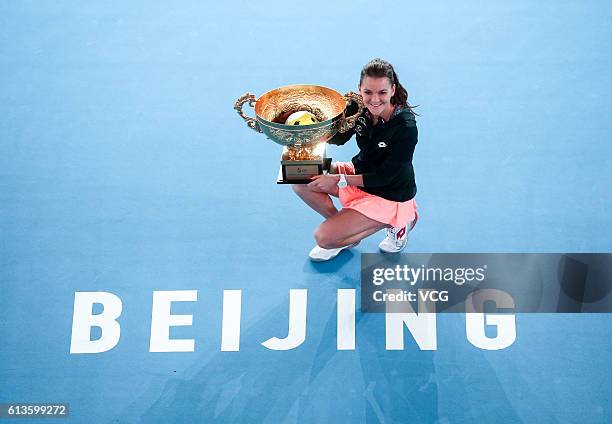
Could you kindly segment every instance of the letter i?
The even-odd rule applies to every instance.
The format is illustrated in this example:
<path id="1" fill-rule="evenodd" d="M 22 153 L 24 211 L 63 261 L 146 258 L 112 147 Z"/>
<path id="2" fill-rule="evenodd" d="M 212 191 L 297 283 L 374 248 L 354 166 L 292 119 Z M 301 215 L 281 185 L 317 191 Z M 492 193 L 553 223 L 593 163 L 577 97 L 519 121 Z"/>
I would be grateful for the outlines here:
<path id="1" fill-rule="evenodd" d="M 355 350 L 355 289 L 339 289 L 337 295 L 337 350 Z"/>
<path id="2" fill-rule="evenodd" d="M 240 345 L 240 333 L 241 311 L 241 290 L 224 290 L 223 301 L 222 335 L 221 351 L 239 351 Z"/>

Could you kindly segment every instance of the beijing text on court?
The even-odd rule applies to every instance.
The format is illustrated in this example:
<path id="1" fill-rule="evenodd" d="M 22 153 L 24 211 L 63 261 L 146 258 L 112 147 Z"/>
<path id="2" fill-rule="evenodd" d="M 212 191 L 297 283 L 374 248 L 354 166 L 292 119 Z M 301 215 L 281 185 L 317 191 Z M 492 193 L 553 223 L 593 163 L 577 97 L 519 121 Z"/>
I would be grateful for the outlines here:
<path id="1" fill-rule="evenodd" d="M 123 307 L 122 300 L 112 292 L 75 292 L 70 350 L 71 354 L 93 354 L 106 352 L 118 345 L 121 335 L 121 326 L 119 322 Z M 178 302 L 197 302 L 198 290 L 179 290 L 174 291 L 154 291 L 152 301 L 152 315 L 150 327 L 149 352 L 195 352 L 195 340 L 170 338 L 171 327 L 192 326 L 193 314 L 171 314 L 171 304 Z M 390 350 L 403 350 L 405 327 L 415 340 L 420 350 L 437 350 L 436 313 L 425 313 L 421 310 L 432 311 L 431 305 L 419 303 L 419 312 L 385 313 L 385 349 Z M 472 345 L 485 350 L 499 350 L 509 347 L 516 339 L 515 314 L 479 313 L 465 313 L 465 325 L 467 339 Z M 306 339 L 308 289 L 291 289 L 289 295 L 288 332 L 286 338 L 272 337 L 260 343 L 267 349 L 281 351 L 298 348 Z M 223 290 L 223 308 L 221 324 L 221 351 L 240 351 L 242 290 Z M 356 313 L 356 289 L 337 289 L 337 350 L 354 350 L 356 345 L 355 317 Z M 92 341 L 91 330 L 98 326 L 102 335 Z M 93 314 L 94 304 L 102 304 L 102 313 Z M 486 335 L 486 328 L 496 329 L 494 338 Z M 490 301 L 486 296 L 478 296 L 479 302 Z"/>

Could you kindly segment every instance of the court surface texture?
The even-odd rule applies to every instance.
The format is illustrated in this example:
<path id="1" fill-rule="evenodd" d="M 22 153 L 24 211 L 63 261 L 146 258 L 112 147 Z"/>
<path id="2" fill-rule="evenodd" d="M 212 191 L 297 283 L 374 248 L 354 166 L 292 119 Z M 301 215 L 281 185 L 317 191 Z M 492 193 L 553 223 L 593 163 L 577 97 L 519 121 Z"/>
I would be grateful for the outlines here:
<path id="1" fill-rule="evenodd" d="M 234 101 L 247 91 L 259 96 L 273 88 L 299 83 L 325 85 L 342 93 L 356 91 L 361 67 L 375 56 L 392 62 L 418 113 L 419 142 L 414 157 L 420 220 L 404 253 L 461 252 L 610 252 L 612 248 L 612 146 L 610 142 L 612 107 L 612 3 L 601 1 L 333 2 L 180 2 L 175 4 L 154 1 L 60 2 L 3 2 L 0 14 L 0 402 L 60 402 L 70 404 L 70 422 L 83 423 L 320 423 L 324 422 L 413 423 L 610 423 L 612 382 L 610 314 L 516 314 L 517 340 L 507 349 L 488 351 L 475 347 L 466 339 L 465 314 L 437 314 L 437 350 L 422 351 L 406 329 L 404 351 L 385 349 L 385 314 L 356 313 L 356 349 L 339 351 L 336 346 L 337 289 L 360 289 L 360 254 L 376 252 L 382 231 L 327 263 L 311 263 L 306 255 L 314 245 L 313 232 L 322 219 L 299 200 L 288 186 L 276 185 L 281 147 L 249 129 L 233 109 Z M 70 354 L 75 292 L 109 292 L 121 299 L 120 339 L 114 348 L 99 354 Z M 194 339 L 194 352 L 149 352 L 153 292 L 197 290 L 197 301 L 173 303 L 172 314 L 192 315 L 192 325 L 171 328 L 171 339 Z M 261 344 L 271 337 L 287 337 L 290 289 L 308 289 L 306 341 L 295 349 L 274 352 Z M 242 290 L 240 351 L 220 351 L 223 290 Z M 358 151 L 354 141 L 327 151 L 336 160 L 349 160 Z M 91 338 L 102 336 L 94 327 Z"/>

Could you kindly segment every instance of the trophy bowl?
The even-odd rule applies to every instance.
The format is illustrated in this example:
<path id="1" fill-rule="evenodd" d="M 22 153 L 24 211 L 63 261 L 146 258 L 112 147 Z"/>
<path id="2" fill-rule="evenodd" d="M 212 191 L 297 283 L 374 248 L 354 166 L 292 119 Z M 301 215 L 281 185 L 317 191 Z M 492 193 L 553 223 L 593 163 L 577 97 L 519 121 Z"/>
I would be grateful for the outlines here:
<path id="1" fill-rule="evenodd" d="M 235 103 L 234 107 L 250 128 L 265 135 L 278 144 L 291 147 L 305 147 L 309 145 L 328 141 L 338 132 L 346 132 L 355 125 L 355 121 L 363 109 L 363 103 L 359 95 L 352 92 L 342 95 L 336 91 L 326 87 L 314 85 L 288 85 L 267 92 L 257 99 L 253 94 L 247 93 L 239 98 Z M 311 125 L 286 125 L 285 121 L 293 113 L 298 111 L 307 111 L 315 115 L 318 122 Z M 360 108 L 356 114 L 346 117 L 344 113 L 348 102 L 356 101 Z M 243 114 L 242 108 L 247 101 L 255 109 L 256 119 Z"/>
<path id="2" fill-rule="evenodd" d="M 362 113 L 364 106 L 360 95 L 350 92 L 343 95 L 332 89 L 316 85 L 290 85 L 268 91 L 257 99 L 252 93 L 246 93 L 235 102 L 234 108 L 244 120 L 249 128 L 264 134 L 273 141 L 283 146 L 280 169 L 277 184 L 297 184 L 310 182 L 312 176 L 324 174 L 329 168 L 332 159 L 325 156 L 325 143 L 338 132 L 343 133 L 354 127 L 357 117 Z M 289 125 L 285 122 L 297 112 L 307 112 L 314 119 L 306 125 Z M 352 102 L 356 102 L 358 106 L 357 113 L 347 117 L 345 112 L 347 105 Z M 243 105 L 248 102 L 255 112 L 256 118 L 247 116 L 243 111 Z"/>

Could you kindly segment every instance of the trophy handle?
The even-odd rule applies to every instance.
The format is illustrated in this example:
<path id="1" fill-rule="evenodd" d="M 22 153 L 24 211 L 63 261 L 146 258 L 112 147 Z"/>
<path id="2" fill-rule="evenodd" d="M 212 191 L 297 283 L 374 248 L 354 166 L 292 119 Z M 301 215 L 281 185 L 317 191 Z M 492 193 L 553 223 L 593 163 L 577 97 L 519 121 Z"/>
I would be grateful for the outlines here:
<path id="1" fill-rule="evenodd" d="M 363 112 L 364 106 L 362 98 L 359 94 L 353 92 L 349 92 L 344 95 L 344 99 L 348 102 L 346 103 L 356 102 L 358 106 L 358 111 L 354 114 L 348 117 L 344 116 L 344 112 L 341 120 L 339 130 L 340 133 L 344 133 L 354 127 L 356 122 L 357 117 Z"/>
<path id="2" fill-rule="evenodd" d="M 238 99 L 234 104 L 234 108 L 237 112 L 246 122 L 247 126 L 257 132 L 261 133 L 263 132 L 260 127 L 256 119 L 248 116 L 242 110 L 244 103 L 248 102 L 250 107 L 254 107 L 256 102 L 256 97 L 252 94 L 247 92 Z"/>

